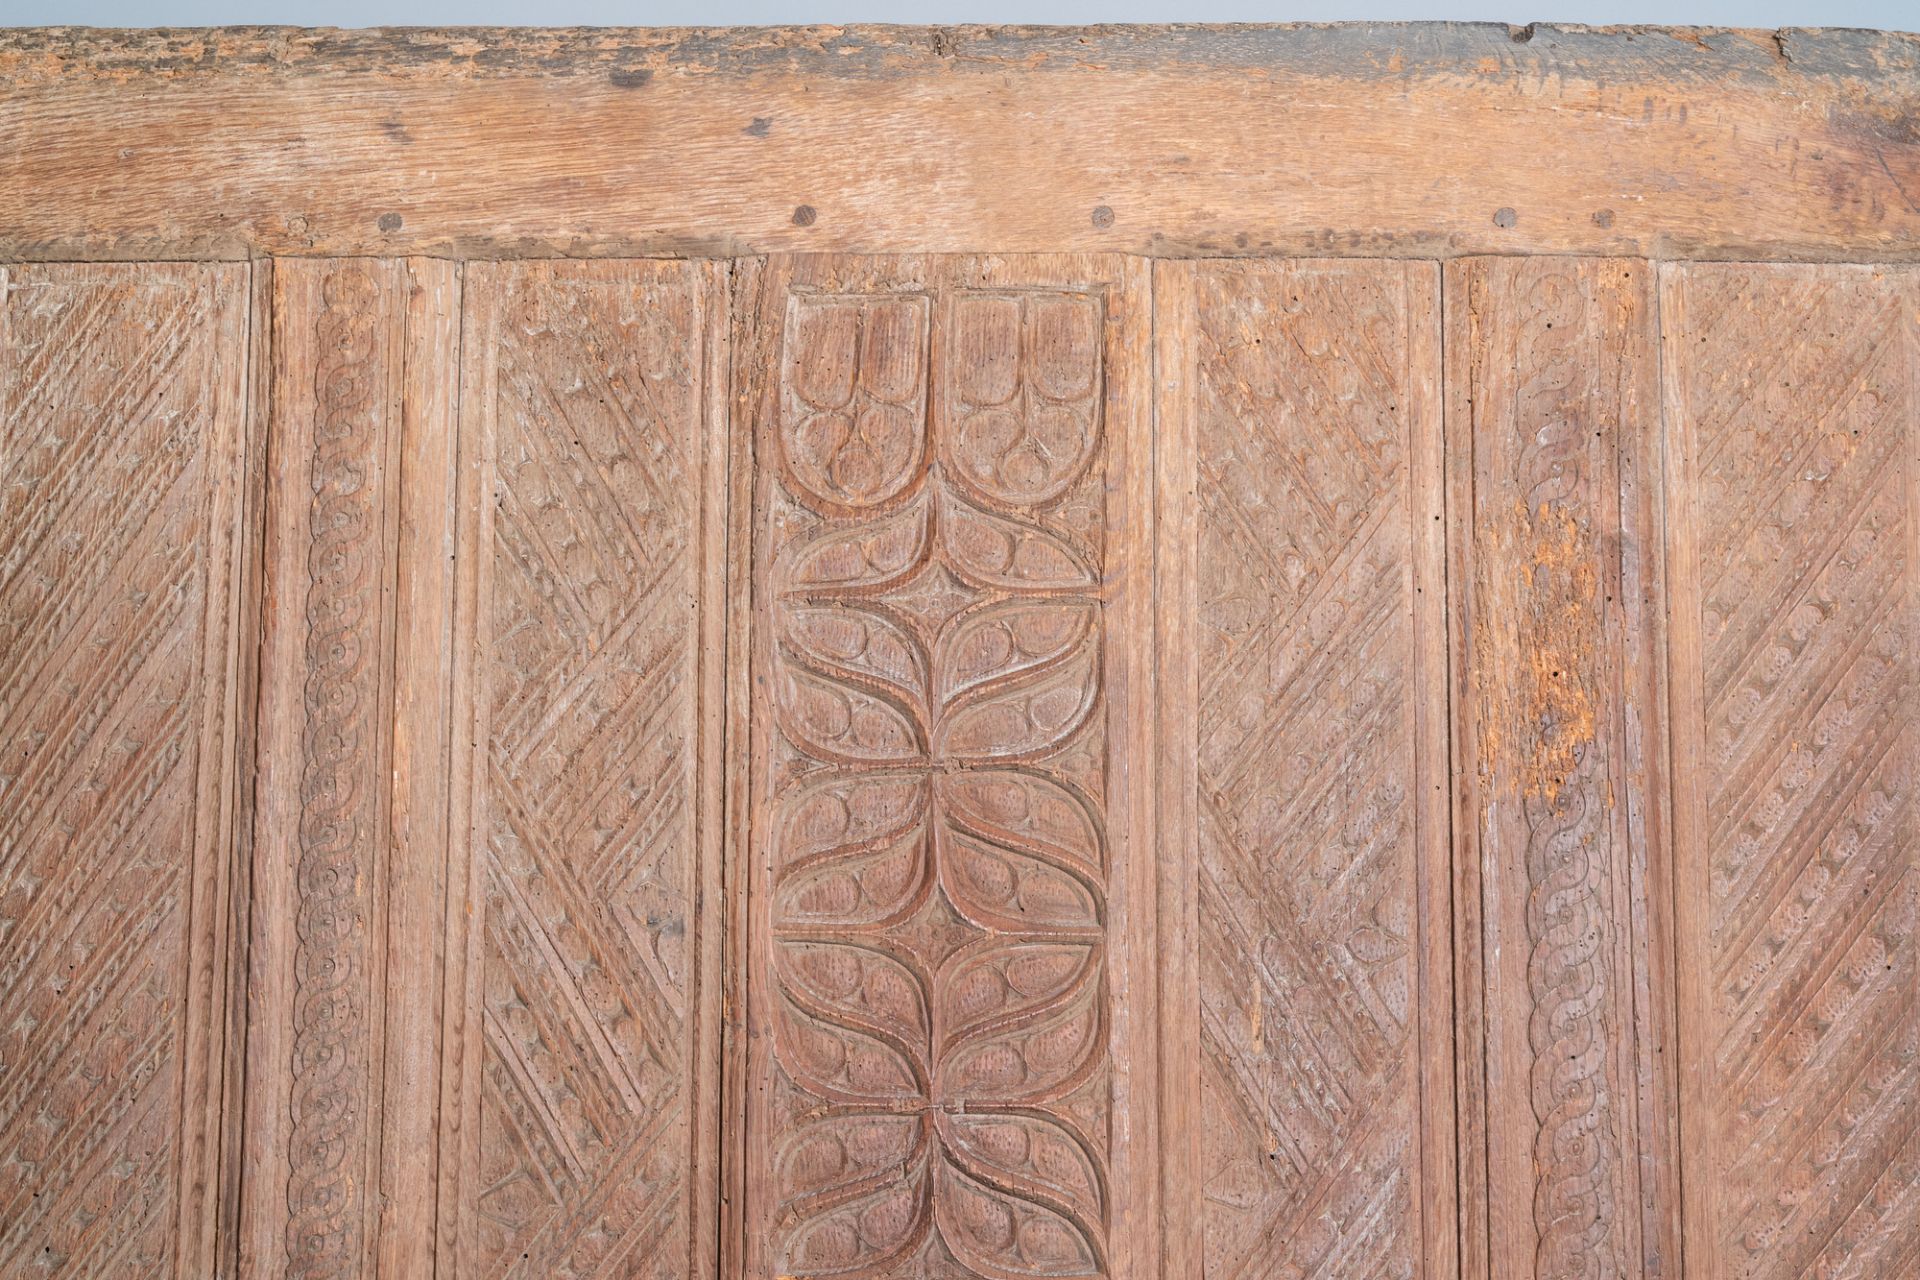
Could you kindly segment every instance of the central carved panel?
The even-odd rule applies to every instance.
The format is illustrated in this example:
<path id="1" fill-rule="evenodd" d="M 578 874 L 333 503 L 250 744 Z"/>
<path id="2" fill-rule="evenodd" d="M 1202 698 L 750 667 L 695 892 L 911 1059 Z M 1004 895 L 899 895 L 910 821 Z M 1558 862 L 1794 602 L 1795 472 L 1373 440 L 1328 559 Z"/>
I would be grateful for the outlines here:
<path id="1" fill-rule="evenodd" d="M 767 303 L 765 323 L 779 325 L 760 454 L 755 675 L 765 710 L 758 995 L 771 1045 L 754 1080 L 768 1109 L 765 1270 L 782 1275 L 1102 1276 L 1109 1268 L 1115 1116 L 1112 811 L 1109 444 L 1103 401 L 1107 303 L 1101 286 L 916 279 L 790 285 Z"/>

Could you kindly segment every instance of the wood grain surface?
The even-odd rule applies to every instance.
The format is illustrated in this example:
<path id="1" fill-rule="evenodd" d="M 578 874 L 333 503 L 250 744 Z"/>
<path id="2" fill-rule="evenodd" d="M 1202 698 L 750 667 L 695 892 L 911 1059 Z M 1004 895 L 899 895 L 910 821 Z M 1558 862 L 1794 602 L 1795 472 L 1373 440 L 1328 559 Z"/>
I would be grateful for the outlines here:
<path id="1" fill-rule="evenodd" d="M 1182 988 L 1162 987 L 1184 1034 L 1169 1041 L 1166 1078 L 1183 1099 L 1163 1141 L 1190 1146 L 1183 1202 L 1168 1224 L 1200 1236 L 1169 1256 L 1170 1275 L 1198 1266 L 1208 1276 L 1453 1276 L 1455 1260 L 1443 536 L 1442 532 L 1439 271 L 1432 263 L 1164 264 L 1156 270 L 1156 325 L 1164 380 L 1159 415 L 1182 445 L 1187 512 L 1174 524 L 1193 542 L 1170 547 L 1195 585 L 1161 598 L 1182 654 L 1162 666 L 1166 768 L 1183 768 L 1187 788 L 1164 835 L 1189 865 L 1185 933 L 1176 940 L 1173 909 L 1162 940 L 1191 954 Z"/>
<path id="2" fill-rule="evenodd" d="M 225 1244 L 218 1226 L 232 1184 L 222 1152 L 235 1126 L 227 1051 L 236 938 L 230 908 L 243 781 L 244 661 L 252 620 L 242 600 L 248 271 L 239 266 L 8 267 L 0 280 L 0 743 L 0 1273 L 210 1275 Z"/>
<path id="3" fill-rule="evenodd" d="M 1652 486 L 1658 405 L 1652 273 L 1643 261 L 1515 258 L 1465 261 L 1447 267 L 1446 360 L 1455 694 L 1457 899 L 1461 910 L 1464 1267 L 1467 1276 L 1666 1276 L 1678 1262 L 1669 1131 L 1673 1100 L 1662 1047 L 1670 1039 L 1671 992 L 1651 946 L 1667 903 L 1657 817 L 1663 783 L 1654 697 Z"/>
<path id="4" fill-rule="evenodd" d="M 1914 823 L 1916 507 L 1916 324 L 1920 324 L 1920 280 L 1905 270 L 1670 267 L 1662 283 L 1669 477 L 1672 690 L 1681 990 L 1688 1271 L 1699 1276 L 1906 1275 L 1920 1264 L 1920 983 L 1915 970 L 1920 881 Z"/>
<path id="5" fill-rule="evenodd" d="M 180 32 L 32 30 L 0 32 L 0 256 L 25 258 L 207 258 L 259 254 L 505 256 L 737 255 L 778 251 L 1130 252 L 1164 256 L 1285 253 L 1406 256 L 1537 252 L 1870 260 L 1920 257 L 1920 36 L 1844 31 L 1613 30 L 1440 23 L 1366 26 L 681 30 L 321 32 L 262 28 Z"/>
<path id="6" fill-rule="evenodd" d="M 1899 1280 L 1920 1268 L 1920 834 L 1915 831 L 1920 444 L 1920 38 L 1865 32 L 1434 26 L 503 31 L 5 31 L 0 57 L 0 1276 L 1135 1280 Z"/>

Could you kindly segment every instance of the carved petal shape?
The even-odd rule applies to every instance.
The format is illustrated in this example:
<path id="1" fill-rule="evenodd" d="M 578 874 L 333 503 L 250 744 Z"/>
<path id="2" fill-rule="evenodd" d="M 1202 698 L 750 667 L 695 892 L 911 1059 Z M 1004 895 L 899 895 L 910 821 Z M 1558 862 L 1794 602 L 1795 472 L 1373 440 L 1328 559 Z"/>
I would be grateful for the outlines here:
<path id="1" fill-rule="evenodd" d="M 962 914 L 981 927 L 1013 933 L 1044 929 L 1099 930 L 1105 916 L 1101 846 L 1097 829 L 1087 807 L 1059 784 L 1039 776 L 1008 770 L 962 772 L 942 779 L 938 830 L 940 875 L 948 897 Z"/>
<path id="2" fill-rule="evenodd" d="M 792 1228 L 780 1245 L 781 1274 L 846 1279 L 882 1275 L 921 1245 L 932 1222 L 929 1125 L 924 1115 L 833 1114 L 804 1124 L 781 1149 L 775 1158 L 774 1191 Z"/>
<path id="3" fill-rule="evenodd" d="M 776 946 L 776 979 L 783 997 L 777 1047 L 780 1062 L 801 1086 L 833 1101 L 878 1104 L 926 1097 L 926 1058 L 930 1034 L 926 995 L 922 983 L 906 966 L 869 948 L 828 943 L 785 942 Z"/>
<path id="4" fill-rule="evenodd" d="M 1088 599 L 1046 600 L 1016 599 L 973 611 L 959 618 L 940 646 L 938 688 L 945 704 L 985 683 L 1007 679 L 1060 661 L 1091 642 L 1098 619 L 1098 606 Z"/>
<path id="5" fill-rule="evenodd" d="M 1027 849 L 1050 860 L 1080 868 L 1098 878 L 1106 864 L 1100 827 L 1089 803 L 1067 785 L 1042 774 L 1020 770 L 975 769 L 943 777 L 939 797 L 947 822 L 998 842 Z"/>
<path id="6" fill-rule="evenodd" d="M 1044 1102 L 1067 1093 L 1091 1072 L 1104 1051 L 1103 950 L 1095 943 L 997 940 L 958 954 L 945 965 L 936 985 L 942 996 L 938 1074 L 941 1097 L 998 1105 Z"/>
<path id="7" fill-rule="evenodd" d="M 979 405 L 998 405 L 1013 397 L 1020 385 L 1021 305 L 1018 296 L 983 294 L 964 294 L 953 299 L 949 340 L 954 393 L 968 403 Z"/>
<path id="8" fill-rule="evenodd" d="M 1004 932 L 1028 930 L 1099 930 L 1104 909 L 1098 891 L 1083 877 L 1021 849 L 997 844 L 961 833 L 941 831 L 940 876 L 947 895 L 961 916 L 982 928 Z"/>
<path id="9" fill-rule="evenodd" d="M 848 528 L 837 528 L 785 552 L 777 569 L 782 594 L 813 594 L 881 590 L 907 577 L 925 558 L 928 552 L 927 503 L 922 500 L 895 514 Z"/>
<path id="10" fill-rule="evenodd" d="M 1061 401 L 1081 401 L 1097 391 L 1101 359 L 1101 308 L 1097 299 L 1086 294 L 1030 298 L 1028 320 L 1031 349 L 1031 377 L 1035 390 L 1050 399 Z"/>
<path id="11" fill-rule="evenodd" d="M 897 922 L 918 906 L 930 888 L 928 837 L 929 781 L 925 776 L 887 773 L 838 777 L 785 799 L 774 843 L 775 890 L 774 913 L 776 927 L 838 926 L 844 928 L 875 927 Z"/>
<path id="12" fill-rule="evenodd" d="M 936 1222 L 954 1257 L 980 1275 L 998 1280 L 1097 1275 L 1105 1269 L 1105 1191 L 1086 1145 L 1050 1118 L 1024 1114 L 944 1115 L 939 1122 L 941 1153 L 936 1180 Z"/>
<path id="13" fill-rule="evenodd" d="M 790 483 L 811 506 L 840 511 L 871 508 L 892 501 L 918 482 L 925 470 L 924 361 L 925 301 L 917 298 L 794 298 L 790 300 L 785 339 L 783 417 L 779 431 L 781 454 Z"/>
<path id="14" fill-rule="evenodd" d="M 1033 398 L 1022 408 L 983 409 L 962 416 L 951 433 L 949 468 L 966 487 L 989 499 L 1017 506 L 1039 505 L 1059 497 L 1078 479 L 1091 459 L 1097 441 L 1092 408 L 1050 403 Z"/>
<path id="15" fill-rule="evenodd" d="M 1085 723 L 1099 701 L 1099 653 L 1098 632 L 1090 629 L 1084 642 L 1067 655 L 1044 666 L 985 684 L 961 696 L 944 711 L 935 746 L 941 755 L 966 761 L 1005 762 L 1036 758 L 1062 745 Z"/>
<path id="16" fill-rule="evenodd" d="M 917 760 L 925 757 L 924 737 L 907 707 L 874 692 L 815 673 L 782 656 L 776 659 L 773 701 L 782 729 L 812 755 L 829 762 L 856 765 Z"/>
<path id="17" fill-rule="evenodd" d="M 945 550 L 949 564 L 965 579 L 985 588 L 1021 591 L 1097 591 L 1100 575 L 1083 561 L 1081 554 L 1046 529 L 1005 516 L 989 513 L 950 497 L 943 506 L 946 525 Z"/>
<path id="18" fill-rule="evenodd" d="M 927 662 L 919 643 L 897 624 L 881 614 L 859 607 L 785 604 L 777 612 L 782 649 L 814 669 L 843 683 L 876 682 L 894 697 L 916 708 L 926 706 Z"/>
<path id="19" fill-rule="evenodd" d="M 954 304 L 951 338 L 955 376 L 950 428 L 944 439 L 946 469 L 957 483 L 991 501 L 1018 506 L 1044 504 L 1060 497 L 1083 474 L 1097 447 L 1100 310 L 1097 300 L 1083 295 L 1008 297 L 984 295 L 961 299 Z"/>

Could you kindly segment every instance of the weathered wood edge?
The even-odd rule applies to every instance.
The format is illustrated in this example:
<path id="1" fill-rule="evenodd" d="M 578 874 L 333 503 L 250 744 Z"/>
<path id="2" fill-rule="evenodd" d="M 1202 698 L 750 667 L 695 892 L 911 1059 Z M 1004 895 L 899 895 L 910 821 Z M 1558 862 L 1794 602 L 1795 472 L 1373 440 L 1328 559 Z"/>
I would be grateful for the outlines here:
<path id="1" fill-rule="evenodd" d="M 100 28 L 57 26 L 0 29 L 0 76 L 23 83 L 68 79 L 123 82 L 282 74 L 375 74 L 399 79 L 599 78 L 621 73 L 627 87 L 644 87 L 646 74 L 755 75 L 774 73 L 886 78 L 931 69 L 1017 72 L 1183 70 L 1208 74 L 1240 69 L 1363 80 L 1449 72 L 1483 74 L 1489 57 L 1507 74 L 1606 77 L 1665 75 L 1684 81 L 1722 83 L 1727 76 L 1774 84 L 1790 73 L 1809 78 L 1894 79 L 1920 71 L 1920 34 L 1845 28 L 1738 28 L 1476 22 L 1337 22 L 1261 24 L 946 25 L 853 24 L 750 27 L 392 27 L 361 29 L 242 26 L 199 28 Z"/>
<path id="2" fill-rule="evenodd" d="M 424 254 L 468 258 L 846 252 L 1107 251 L 1164 257 L 1291 254 L 1417 257 L 1543 252 L 1713 259 L 1920 261 L 1920 36 L 1850 30 L 1738 30 L 1431 23 L 1255 26 L 639 29 L 311 30 L 255 27 L 190 30 L 19 29 L 0 32 L 0 260 Z"/>

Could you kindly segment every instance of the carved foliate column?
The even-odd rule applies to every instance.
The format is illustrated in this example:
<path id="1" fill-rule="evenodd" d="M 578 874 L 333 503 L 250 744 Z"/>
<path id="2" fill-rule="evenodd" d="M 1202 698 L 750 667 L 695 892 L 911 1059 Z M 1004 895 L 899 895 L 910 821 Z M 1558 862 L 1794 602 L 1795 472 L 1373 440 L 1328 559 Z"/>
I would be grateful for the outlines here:
<path id="1" fill-rule="evenodd" d="M 752 282 L 742 398 L 754 430 L 752 740 L 745 1086 L 745 1269 L 756 1277 L 892 1270 L 905 1274 L 1111 1276 L 1150 1264 L 1152 1042 L 1149 937 L 1152 873 L 1143 805 L 1148 795 L 1145 584 L 1150 544 L 1146 440 L 1140 429 L 1144 316 L 1140 271 L 1107 259 L 965 260 L 776 259 Z"/>

